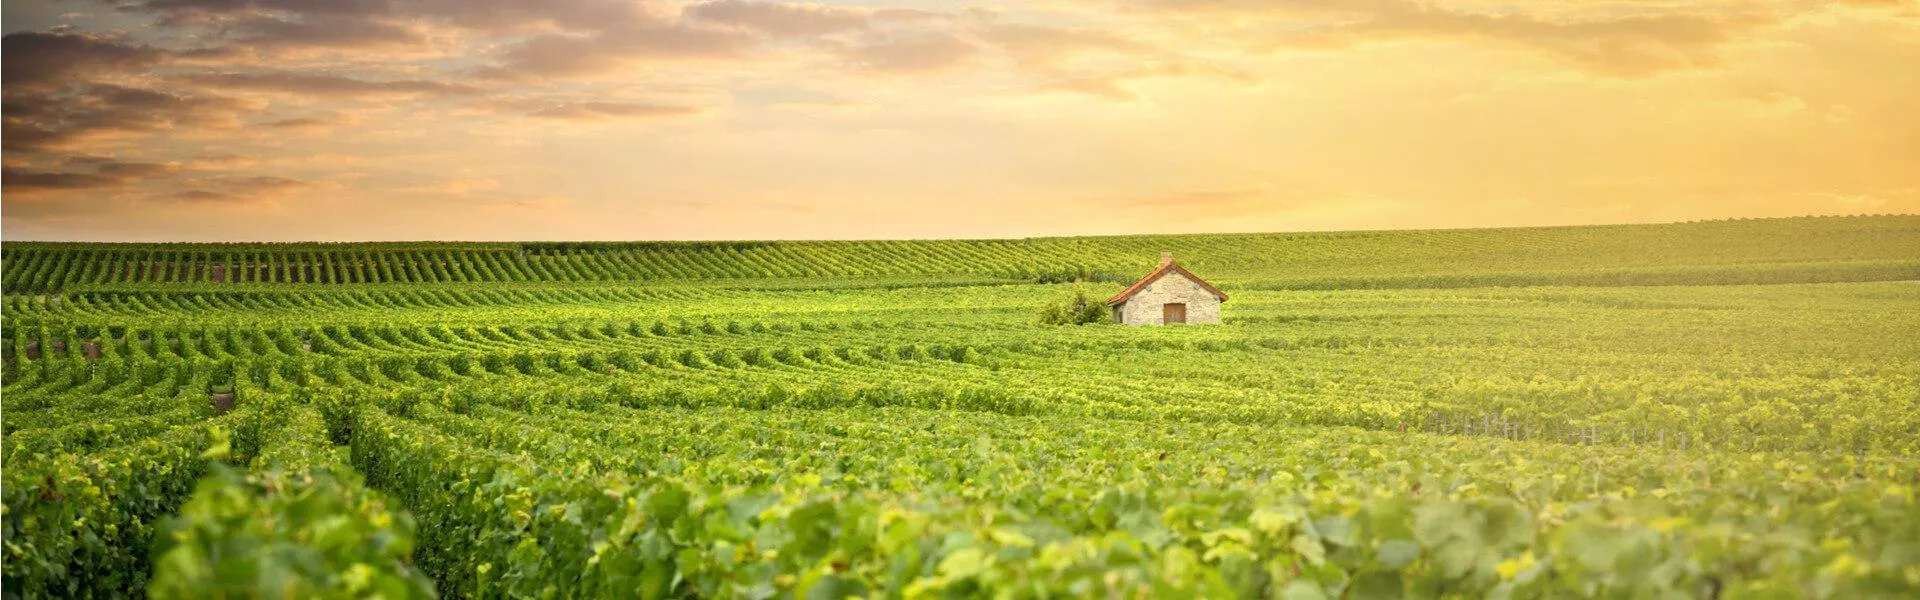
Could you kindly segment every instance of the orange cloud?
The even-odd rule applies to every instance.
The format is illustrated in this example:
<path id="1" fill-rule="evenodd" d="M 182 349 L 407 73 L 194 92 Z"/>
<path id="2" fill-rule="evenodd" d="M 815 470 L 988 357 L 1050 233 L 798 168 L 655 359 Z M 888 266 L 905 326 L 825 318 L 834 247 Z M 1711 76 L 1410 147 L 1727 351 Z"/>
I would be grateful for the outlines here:
<path id="1" fill-rule="evenodd" d="M 687 15 L 698 20 L 743 27 L 775 36 L 800 38 L 826 35 L 842 32 L 863 30 L 868 27 L 867 12 L 863 10 L 829 7 L 812 4 L 769 2 L 746 0 L 719 0 L 694 5 L 687 10 Z"/>
<path id="2" fill-rule="evenodd" d="M 1095 76 L 1074 78 L 1047 83 L 1038 88 L 1042 91 L 1071 92 L 1118 100 L 1138 100 L 1138 95 L 1126 86 L 1130 82 L 1161 78 L 1186 77 L 1203 77 L 1250 85 L 1261 83 L 1263 79 L 1250 73 L 1215 64 L 1191 61 L 1178 61 L 1148 65 L 1123 71 Z"/>
<path id="3" fill-rule="evenodd" d="M 67 25 L 7 33 L 0 54 L 7 234 L 84 238 L 254 235 L 258 237 L 508 237 L 530 222 L 573 237 L 814 237 L 975 236 L 1225 229 L 1513 225 L 1919 209 L 1920 83 L 1906 73 L 1920 61 L 1920 3 L 1797 0 L 1501 3 L 1481 0 L 1059 0 L 960 9 L 942 3 L 634 0 L 298 2 L 131 0 L 108 12 L 83 0 L 46 0 L 74 6 Z M 451 207 L 488 217 L 426 219 Z M 246 227 L 205 227 L 208 214 Z"/>
<path id="4" fill-rule="evenodd" d="M 0 45 L 0 84 L 15 89 L 60 86 L 75 79 L 108 73 L 138 70 L 158 64 L 168 56 L 167 52 L 144 45 L 133 44 L 102 35 L 76 32 L 21 32 L 6 34 Z"/>
<path id="5" fill-rule="evenodd" d="M 229 90 L 292 94 L 304 96 L 362 98 L 406 98 L 424 96 L 468 95 L 480 93 L 482 89 L 469 85 L 421 80 L 366 80 L 325 74 L 266 71 L 262 72 L 241 72 L 197 73 L 180 76 L 179 80 L 204 87 Z"/>
<path id="6" fill-rule="evenodd" d="M 1069 59 L 1092 53 L 1107 53 L 1127 55 L 1152 51 L 1148 45 L 1113 31 L 1085 28 L 1068 28 L 1012 23 L 990 23 L 975 32 L 979 38 L 998 48 L 1019 63 L 1031 67 L 1052 68 Z"/>
<path id="7" fill-rule="evenodd" d="M 1680 4 L 1633 13 L 1578 18 L 1545 17 L 1512 7 L 1491 13 L 1465 8 L 1462 2 L 1438 3 L 1401 0 L 1270 2 L 1255 0 L 1137 0 L 1126 4 L 1134 10 L 1154 14 L 1229 14 L 1254 23 L 1220 37 L 1228 43 L 1260 52 L 1289 48 L 1327 49 L 1377 42 L 1416 40 L 1445 40 L 1490 43 L 1541 52 L 1594 71 L 1615 75 L 1636 76 L 1680 68 L 1713 66 L 1720 60 L 1716 48 L 1737 36 L 1777 22 L 1776 6 L 1757 4 L 1729 10 L 1721 6 Z"/>
<path id="8" fill-rule="evenodd" d="M 644 103 L 620 102 L 573 102 L 556 104 L 527 113 L 532 116 L 554 119 L 575 120 L 600 120 L 618 118 L 640 118 L 697 114 L 701 109 L 691 107 Z"/>
<path id="9" fill-rule="evenodd" d="M 980 50 L 978 46 L 952 34 L 935 32 L 917 32 L 897 34 L 882 34 L 845 51 L 844 56 L 852 65 L 868 71 L 893 75 L 938 73 L 957 69 L 976 57 Z"/>

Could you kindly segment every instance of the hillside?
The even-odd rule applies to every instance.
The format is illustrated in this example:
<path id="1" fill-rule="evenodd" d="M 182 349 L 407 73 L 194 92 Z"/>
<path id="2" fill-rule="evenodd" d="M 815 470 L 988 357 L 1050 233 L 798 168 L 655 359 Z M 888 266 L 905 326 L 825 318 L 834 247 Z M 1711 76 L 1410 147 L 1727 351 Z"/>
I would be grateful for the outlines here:
<path id="1" fill-rule="evenodd" d="M 0 277 L 8 294 L 135 284 L 202 283 L 368 283 L 684 281 L 775 278 L 882 279 L 892 278 L 1057 281 L 1078 278 L 1117 280 L 1137 275 L 1165 250 L 1225 285 L 1276 289 L 1560 284 L 1605 285 L 1896 280 L 1920 277 L 1920 215 L 1743 220 L 1672 224 L 1493 229 L 905 241 L 238 244 L 122 244 L 7 242 L 0 246 L 7 259 Z"/>
<path id="2" fill-rule="evenodd" d="M 290 598 L 372 589 L 387 597 L 1021 597 L 1917 597 L 1920 556 L 1920 335 L 1920 284 L 1920 268 L 1920 217 L 1852 217 L 1567 228 L 885 242 L 166 245 L 6 243 L 4 349 L 5 575 L 8 596 L 200 598 L 217 589 L 244 598 L 267 572 Z M 1077 293 L 1112 294 L 1165 251 L 1232 291 L 1220 324 L 1039 326 L 1038 308 Z"/>

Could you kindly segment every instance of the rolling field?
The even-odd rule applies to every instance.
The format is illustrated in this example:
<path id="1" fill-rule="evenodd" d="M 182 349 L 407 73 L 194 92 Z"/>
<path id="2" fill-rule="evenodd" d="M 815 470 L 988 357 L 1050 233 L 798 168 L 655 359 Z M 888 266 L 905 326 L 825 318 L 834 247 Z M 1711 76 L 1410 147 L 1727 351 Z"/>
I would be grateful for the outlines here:
<path id="1" fill-rule="evenodd" d="M 237 597 L 918 597 L 1651 598 L 1911 598 L 1920 591 L 1920 284 L 1920 217 L 1888 215 L 1565 228 L 874 242 L 258 244 L 4 244 L 4 594 L 8 597 L 206 597 L 211 586 Z M 1218 326 L 1037 326 L 1039 307 L 1080 290 L 1105 298 L 1147 271 L 1162 250 L 1232 294 Z"/>

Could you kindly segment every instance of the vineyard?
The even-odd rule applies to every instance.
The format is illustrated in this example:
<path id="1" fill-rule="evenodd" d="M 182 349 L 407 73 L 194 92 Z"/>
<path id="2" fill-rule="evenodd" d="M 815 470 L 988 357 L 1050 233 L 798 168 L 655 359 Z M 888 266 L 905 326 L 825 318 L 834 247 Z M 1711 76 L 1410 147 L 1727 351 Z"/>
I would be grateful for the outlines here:
<path id="1" fill-rule="evenodd" d="M 4 243 L 4 597 L 698 597 L 1909 598 L 1920 594 L 1920 256 L 1920 217 L 1883 215 L 1567 228 L 871 242 L 200 244 Z M 1109 295 L 1148 270 L 1162 250 L 1233 294 L 1219 326 L 1038 326 L 1037 309 L 1077 291 Z"/>

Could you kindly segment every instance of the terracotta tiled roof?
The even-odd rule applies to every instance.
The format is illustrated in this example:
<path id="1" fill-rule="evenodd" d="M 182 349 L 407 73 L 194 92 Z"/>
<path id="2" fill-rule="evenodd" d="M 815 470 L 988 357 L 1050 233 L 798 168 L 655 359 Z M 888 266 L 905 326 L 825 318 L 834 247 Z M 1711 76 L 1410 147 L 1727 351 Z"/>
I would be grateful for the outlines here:
<path id="1" fill-rule="evenodd" d="M 1106 305 L 1113 306 L 1124 302 L 1141 291 L 1154 281 L 1171 272 L 1178 272 L 1208 291 L 1222 302 L 1226 302 L 1229 298 L 1225 293 L 1174 262 L 1169 261 L 1133 284 L 1108 301 Z"/>

